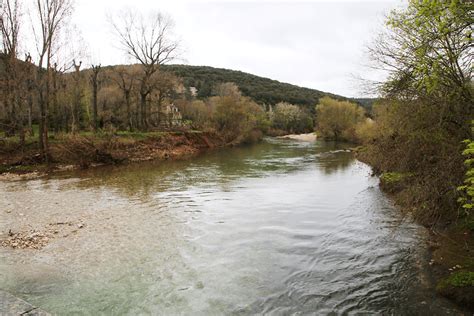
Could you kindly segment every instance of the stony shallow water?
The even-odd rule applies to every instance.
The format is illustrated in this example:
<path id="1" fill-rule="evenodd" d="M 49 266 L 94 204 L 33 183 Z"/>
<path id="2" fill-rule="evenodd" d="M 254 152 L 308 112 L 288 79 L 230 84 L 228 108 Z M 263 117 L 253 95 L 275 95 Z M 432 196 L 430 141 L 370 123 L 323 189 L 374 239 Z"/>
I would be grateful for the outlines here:
<path id="1" fill-rule="evenodd" d="M 63 174 L 46 179 L 0 183 L 0 233 L 4 235 L 8 230 L 43 229 L 54 223 L 84 223 L 83 228 L 58 234 L 43 250 L 16 250 L 0 247 L 0 288 L 54 314 L 96 315 L 143 314 L 181 315 L 262 314 L 280 315 L 299 314 L 377 314 L 430 315 L 460 314 L 452 305 L 428 289 L 429 280 L 422 273 L 425 268 L 424 230 L 400 214 L 380 191 L 367 166 L 357 161 L 340 145 L 322 142 L 308 143 L 289 140 L 269 139 L 258 145 L 210 152 L 189 160 L 104 168 Z"/>

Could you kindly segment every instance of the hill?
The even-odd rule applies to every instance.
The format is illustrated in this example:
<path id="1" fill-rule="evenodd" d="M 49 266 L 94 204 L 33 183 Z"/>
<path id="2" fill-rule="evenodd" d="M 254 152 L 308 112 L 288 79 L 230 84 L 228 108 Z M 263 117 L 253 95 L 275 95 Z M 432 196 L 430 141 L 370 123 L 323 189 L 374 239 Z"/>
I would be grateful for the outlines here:
<path id="1" fill-rule="evenodd" d="M 240 71 L 204 66 L 176 65 L 163 65 L 162 69 L 173 73 L 182 79 L 185 87 L 196 87 L 198 92 L 197 98 L 205 98 L 213 95 L 213 87 L 221 83 L 230 82 L 234 82 L 239 87 L 243 94 L 262 104 L 275 104 L 279 102 L 287 102 L 303 106 L 310 108 L 314 108 L 320 98 L 326 96 L 342 100 L 348 100 L 349 98 L 313 89 L 301 87 L 258 76 Z M 357 99 L 349 99 L 367 107 L 370 105 L 366 102 L 362 103 Z"/>

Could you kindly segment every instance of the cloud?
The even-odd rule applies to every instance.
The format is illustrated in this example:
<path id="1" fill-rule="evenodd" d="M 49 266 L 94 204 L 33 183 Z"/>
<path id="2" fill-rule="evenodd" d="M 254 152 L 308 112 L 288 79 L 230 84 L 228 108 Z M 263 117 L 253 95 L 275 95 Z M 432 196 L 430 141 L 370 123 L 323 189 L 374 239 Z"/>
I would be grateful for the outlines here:
<path id="1" fill-rule="evenodd" d="M 354 82 L 354 76 L 369 77 L 376 76 L 371 69 L 363 66 L 368 63 L 364 54 L 365 48 L 381 28 L 384 15 L 391 9 L 400 5 L 400 0 L 370 2 L 348 1 L 300 1 L 296 2 L 274 1 L 174 1 L 136 0 L 132 3 L 125 0 L 78 0 L 76 6 L 74 21 L 82 31 L 93 56 L 104 64 L 112 64 L 128 62 L 122 52 L 116 46 L 105 18 L 106 14 L 125 6 L 133 6 L 142 11 L 160 10 L 172 16 L 176 24 L 176 32 L 182 40 L 185 52 L 184 57 L 189 64 L 206 65 L 240 70 L 282 81 L 349 96 L 356 96 L 362 93 Z"/>

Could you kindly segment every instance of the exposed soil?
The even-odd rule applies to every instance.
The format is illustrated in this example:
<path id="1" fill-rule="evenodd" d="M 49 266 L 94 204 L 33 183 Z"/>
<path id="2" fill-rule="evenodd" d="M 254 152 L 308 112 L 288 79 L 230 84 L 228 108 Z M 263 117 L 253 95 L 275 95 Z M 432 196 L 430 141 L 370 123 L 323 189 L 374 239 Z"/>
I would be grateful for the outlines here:
<path id="1" fill-rule="evenodd" d="M 97 137 L 75 136 L 65 136 L 50 143 L 50 155 L 48 165 L 42 158 L 35 143 L 21 147 L 0 148 L 0 180 L 32 179 L 50 172 L 68 170 L 76 168 L 87 168 L 102 165 L 120 164 L 154 160 L 178 159 L 193 155 L 208 149 L 227 145 L 224 140 L 215 133 L 195 132 L 168 132 L 164 133 L 146 135 L 142 139 L 120 136 Z"/>
<path id="2" fill-rule="evenodd" d="M 431 259 L 429 263 L 432 277 L 438 293 L 470 309 L 474 313 L 474 239 L 473 232 L 468 229 L 462 229 L 460 225 L 453 225 L 449 228 L 446 228 L 440 231 L 430 230 L 430 238 L 428 242 L 428 247 Z M 458 280 L 464 279 L 464 282 L 455 282 Z"/>

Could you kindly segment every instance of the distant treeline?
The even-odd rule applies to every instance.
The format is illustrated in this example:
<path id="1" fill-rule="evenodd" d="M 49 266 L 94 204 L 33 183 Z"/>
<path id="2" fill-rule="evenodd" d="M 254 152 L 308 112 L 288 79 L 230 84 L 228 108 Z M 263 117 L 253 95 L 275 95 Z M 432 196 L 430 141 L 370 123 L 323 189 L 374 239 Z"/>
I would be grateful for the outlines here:
<path id="1" fill-rule="evenodd" d="M 134 64 L 102 67 L 100 62 L 88 63 L 83 61 L 78 51 L 70 51 L 72 44 L 80 44 L 77 38 L 70 37 L 68 32 L 74 7 L 74 0 L 38 0 L 23 8 L 18 0 L 4 0 L 0 13 L 1 28 L 0 67 L 0 141 L 17 138 L 21 149 L 35 137 L 40 151 L 39 161 L 50 162 L 49 141 L 62 134 L 97 133 L 106 132 L 112 134 L 118 131 L 136 131 L 147 132 L 168 129 L 195 129 L 216 132 L 228 143 L 237 143 L 259 138 L 262 133 L 274 134 L 310 132 L 314 130 L 316 109 L 315 105 L 325 98 L 343 102 L 349 101 L 346 97 L 288 84 L 238 71 L 198 66 L 174 65 L 180 54 L 179 42 L 172 31 L 174 23 L 170 17 L 156 11 L 146 16 L 130 10 L 125 10 L 110 18 L 109 22 L 118 44 Z M 28 10 L 32 29 L 43 31 L 33 37 L 37 52 L 32 54 L 21 49 L 28 46 L 22 40 L 26 22 L 24 18 Z M 340 125 L 336 120 L 336 126 L 329 131 L 337 138 L 353 136 L 355 128 Z"/>
<path id="2" fill-rule="evenodd" d="M 273 105 L 282 102 L 303 106 L 314 113 L 314 107 L 322 97 L 327 96 L 339 100 L 348 100 L 348 98 L 342 96 L 308 88 L 301 87 L 258 76 L 240 71 L 204 66 L 176 65 L 163 65 L 162 70 L 172 72 L 177 76 L 181 78 L 185 87 L 195 87 L 197 90 L 197 97 L 201 99 L 207 98 L 216 95 L 215 87 L 222 83 L 231 82 L 235 83 L 243 94 L 251 98 L 260 104 L 269 104 Z M 370 111 L 374 99 L 365 98 L 367 99 L 353 99 L 349 100 L 357 103 L 366 109 Z"/>

